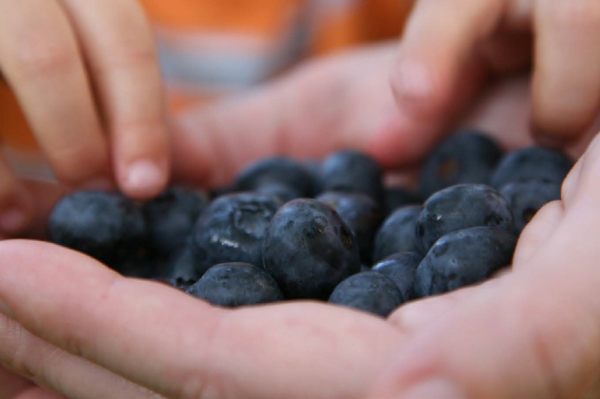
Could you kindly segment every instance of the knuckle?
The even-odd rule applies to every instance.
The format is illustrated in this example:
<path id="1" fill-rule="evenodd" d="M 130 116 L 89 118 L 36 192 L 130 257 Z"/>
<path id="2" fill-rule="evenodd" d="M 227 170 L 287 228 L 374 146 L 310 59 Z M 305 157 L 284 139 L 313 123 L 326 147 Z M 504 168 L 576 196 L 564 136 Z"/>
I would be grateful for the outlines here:
<path id="1" fill-rule="evenodd" d="M 153 47 L 141 44 L 129 46 L 116 46 L 112 53 L 111 57 L 106 57 L 99 60 L 94 65 L 94 72 L 98 75 L 109 75 L 121 70 L 136 70 L 153 69 L 157 68 L 156 53 Z"/>
<path id="2" fill-rule="evenodd" d="M 59 74 L 71 69 L 78 63 L 78 54 L 74 46 L 63 40 L 46 38 L 39 34 L 26 35 L 16 47 L 14 53 L 15 65 L 17 73 L 27 77 L 33 77 Z"/>

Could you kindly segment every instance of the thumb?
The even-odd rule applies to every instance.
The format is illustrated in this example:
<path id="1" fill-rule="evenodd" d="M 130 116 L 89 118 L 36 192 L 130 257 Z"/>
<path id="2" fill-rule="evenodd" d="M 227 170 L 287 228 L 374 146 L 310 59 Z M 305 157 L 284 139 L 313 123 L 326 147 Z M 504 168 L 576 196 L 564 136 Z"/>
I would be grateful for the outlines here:
<path id="1" fill-rule="evenodd" d="M 579 173 L 568 176 L 577 179 L 573 197 L 565 206 L 564 215 L 554 232 L 531 256 L 521 257 L 523 264 L 515 264 L 512 272 L 496 284 L 481 290 L 432 323 L 403 348 L 394 367 L 382 379 L 371 397 L 420 398 L 577 398 L 587 393 L 597 377 L 600 364 L 600 297 L 596 294 L 600 288 L 600 270 L 597 264 L 600 252 L 596 239 L 600 216 L 596 205 L 600 199 L 600 190 L 596 184 L 600 171 L 600 142 L 597 138 L 584 156 Z"/>

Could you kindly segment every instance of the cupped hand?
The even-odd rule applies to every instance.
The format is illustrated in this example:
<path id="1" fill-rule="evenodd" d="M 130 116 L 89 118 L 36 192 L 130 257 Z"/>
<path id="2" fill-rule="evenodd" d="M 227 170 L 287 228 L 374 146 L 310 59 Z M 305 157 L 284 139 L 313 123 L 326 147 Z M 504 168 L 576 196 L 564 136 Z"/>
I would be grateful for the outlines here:
<path id="1" fill-rule="evenodd" d="M 0 70 L 16 96 L 41 147 L 59 180 L 72 186 L 113 179 L 109 172 L 113 168 L 119 187 L 127 194 L 137 199 L 147 198 L 160 192 L 166 184 L 169 173 L 168 145 L 161 79 L 151 30 L 140 5 L 134 0 L 110 0 L 76 1 L 0 0 Z M 5 162 L 0 162 L 0 226 L 7 225 L 6 233 L 16 234 L 26 227 L 32 212 L 31 198 Z"/>

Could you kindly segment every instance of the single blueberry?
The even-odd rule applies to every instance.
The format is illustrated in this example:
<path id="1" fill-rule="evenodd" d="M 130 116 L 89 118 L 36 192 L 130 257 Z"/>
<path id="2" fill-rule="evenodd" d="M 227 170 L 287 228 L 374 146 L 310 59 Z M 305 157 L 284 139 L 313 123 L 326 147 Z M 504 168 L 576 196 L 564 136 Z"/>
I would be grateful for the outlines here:
<path id="1" fill-rule="evenodd" d="M 369 271 L 357 274 L 350 277 L 341 282 L 334 290 L 329 299 L 330 303 L 342 305 L 386 317 L 395 309 L 401 305 L 404 301 L 402 294 L 394 282 L 386 276 L 380 273 Z"/>
<path id="2" fill-rule="evenodd" d="M 536 146 L 532 146 L 509 153 L 503 157 L 491 178 L 491 184 L 494 188 L 499 189 L 511 182 L 515 182 L 540 179 L 562 182 L 573 166 L 572 160 L 566 155 L 559 151 Z"/>
<path id="3" fill-rule="evenodd" d="M 477 130 L 460 130 L 443 141 L 435 151 L 430 154 L 424 165 L 421 180 L 421 192 L 425 198 L 442 189 L 458 184 L 466 183 L 479 184 L 487 184 L 494 169 L 502 156 L 503 152 L 496 142 Z"/>
<path id="4" fill-rule="evenodd" d="M 201 278 L 202 274 L 202 268 L 197 265 L 197 261 L 189 239 L 187 244 L 171 256 L 162 269 L 161 275 L 162 279 L 180 281 L 189 285 L 193 284 Z"/>
<path id="5" fill-rule="evenodd" d="M 422 206 L 403 206 L 392 213 L 384 222 L 375 236 L 374 245 L 373 261 L 377 262 L 393 254 L 401 252 L 418 252 L 422 251 L 420 240 L 415 233 L 417 220 L 421 212 Z"/>
<path id="6" fill-rule="evenodd" d="M 367 155 L 356 151 L 340 151 L 329 156 L 324 162 L 321 169 L 322 187 L 323 191 L 332 191 L 353 192 L 366 194 L 374 199 L 378 202 L 382 200 L 383 193 L 384 189 L 383 184 L 383 176 L 381 167 L 374 159 Z"/>
<path id="7" fill-rule="evenodd" d="M 289 158 L 281 157 L 273 157 L 261 160 L 251 165 L 238 176 L 235 186 L 237 191 L 255 191 L 266 185 L 284 185 L 294 190 L 297 197 L 306 197 L 312 195 L 312 181 L 311 177 L 303 165 Z"/>
<path id="8" fill-rule="evenodd" d="M 501 194 L 508 200 L 511 205 L 515 220 L 516 227 L 519 234 L 540 209 L 546 204 L 550 202 L 561 198 L 561 182 L 549 180 L 529 180 L 531 181 L 509 183 L 501 189 Z"/>
<path id="9" fill-rule="evenodd" d="M 213 266 L 207 270 L 200 280 L 188 288 L 187 292 L 196 297 L 207 301 L 214 305 L 226 307 L 234 307 L 274 302 L 283 300 L 283 296 L 275 280 L 264 270 L 248 263 L 226 263 Z"/>
<path id="10" fill-rule="evenodd" d="M 389 187 L 385 189 L 384 199 L 385 215 L 387 216 L 391 215 L 394 211 L 403 206 L 410 205 L 414 205 L 421 204 L 422 201 L 419 196 L 404 188 L 400 187 Z"/>
<path id="11" fill-rule="evenodd" d="M 414 286 L 415 272 L 423 257 L 419 253 L 413 252 L 403 252 L 401 253 L 393 254 L 373 266 L 372 270 L 386 275 L 397 285 L 406 301 L 416 298 L 414 291 Z"/>
<path id="12" fill-rule="evenodd" d="M 474 227 L 463 230 L 452 232 L 439 239 L 429 251 L 417 269 L 415 276 L 415 292 L 418 297 L 422 297 L 440 294 L 484 281 L 490 277 L 498 270 L 511 264 L 512 258 L 517 240 L 515 236 L 503 229 L 495 227 Z"/>
<path id="13" fill-rule="evenodd" d="M 382 221 L 382 214 L 379 206 L 371 197 L 358 193 L 326 192 L 317 197 L 316 199 L 332 207 L 338 214 L 354 234 L 358 245 L 361 256 L 361 262 L 370 264 L 372 256 L 374 237 Z"/>
<path id="14" fill-rule="evenodd" d="M 206 198 L 201 194 L 194 190 L 182 187 L 171 187 L 166 190 L 156 198 L 144 204 L 142 209 L 148 226 L 150 245 L 160 257 L 167 258 L 175 251 L 184 246 L 188 237 L 191 233 L 197 220 L 202 212 L 208 204 Z"/>
<path id="15" fill-rule="evenodd" d="M 133 202 L 120 194 L 95 191 L 80 191 L 62 198 L 57 204 L 50 215 L 48 223 L 49 236 L 52 242 L 87 254 L 99 260 L 108 264 L 122 256 L 123 252 L 139 249 L 144 243 L 147 236 L 145 222 L 142 212 Z"/>
<path id="16" fill-rule="evenodd" d="M 500 193 L 488 186 L 475 184 L 460 184 L 440 191 L 431 196 L 425 203 L 417 222 L 417 233 L 422 241 L 423 247 L 426 252 L 440 237 L 450 232 L 478 226 L 496 226 L 514 234 L 516 230 L 512 211 L 508 202 Z"/>
<path id="17" fill-rule="evenodd" d="M 297 199 L 283 206 L 272 219 L 263 246 L 263 263 L 265 268 L 275 279 L 287 298 L 305 298 L 326 299 L 335 287 L 344 279 L 360 271 L 360 254 L 353 233 L 338 214 L 330 207 L 318 201 L 309 199 Z"/>
<path id="18" fill-rule="evenodd" d="M 198 273 L 202 274 L 210 267 L 216 264 L 234 262 L 243 262 L 260 265 L 262 261 L 262 243 L 271 219 L 280 206 L 277 200 L 269 196 L 256 193 L 240 193 L 220 197 L 211 203 L 201 215 L 195 227 L 191 237 L 191 248 L 195 258 L 195 264 L 198 269 Z"/>

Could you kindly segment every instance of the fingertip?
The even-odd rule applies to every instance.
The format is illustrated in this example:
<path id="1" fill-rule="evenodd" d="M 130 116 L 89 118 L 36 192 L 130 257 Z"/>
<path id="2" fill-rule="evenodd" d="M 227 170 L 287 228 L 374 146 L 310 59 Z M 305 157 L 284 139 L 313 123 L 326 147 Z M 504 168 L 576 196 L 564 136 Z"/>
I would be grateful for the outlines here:
<path id="1" fill-rule="evenodd" d="M 167 187 L 169 175 L 167 162 L 148 159 L 139 159 L 126 166 L 120 181 L 121 190 L 128 196 L 132 198 L 142 200 L 149 199 L 161 193 Z"/>

